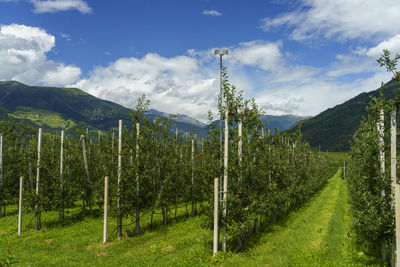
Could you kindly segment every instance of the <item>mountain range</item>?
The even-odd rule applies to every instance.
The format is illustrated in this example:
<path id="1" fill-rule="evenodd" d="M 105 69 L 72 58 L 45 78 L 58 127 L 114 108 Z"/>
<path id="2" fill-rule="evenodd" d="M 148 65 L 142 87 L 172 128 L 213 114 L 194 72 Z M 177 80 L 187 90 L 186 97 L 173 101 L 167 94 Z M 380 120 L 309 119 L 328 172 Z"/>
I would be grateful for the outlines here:
<path id="1" fill-rule="evenodd" d="M 106 100 L 102 100 L 75 88 L 66 88 L 35 86 L 29 86 L 16 81 L 2 81 L 0 84 L 0 118 L 11 118 L 19 120 L 25 120 L 32 123 L 37 126 L 41 126 L 48 129 L 70 129 L 77 125 L 84 123 L 86 127 L 92 129 L 107 130 L 117 126 L 119 118 L 126 122 L 131 122 L 131 118 L 129 114 L 130 110 L 118 104 Z M 171 127 L 173 131 L 177 128 L 180 134 L 193 131 L 201 136 L 205 136 L 207 132 L 207 125 L 197 120 L 186 115 L 179 115 L 171 120 Z M 264 115 L 260 118 L 264 123 L 268 123 L 268 127 L 272 129 L 276 127 L 280 130 L 285 130 L 297 122 L 305 118 L 291 115 L 277 116 Z M 150 119 L 154 119 L 158 117 L 169 117 L 170 114 L 153 109 L 149 109 L 145 115 Z"/>
<path id="2" fill-rule="evenodd" d="M 341 104 L 326 110 L 318 115 L 308 119 L 300 121 L 288 129 L 287 132 L 292 132 L 300 129 L 304 139 L 308 141 L 312 147 L 318 147 L 324 151 L 348 151 L 350 148 L 350 142 L 356 130 L 359 128 L 362 118 L 367 115 L 366 108 L 373 97 L 379 97 L 380 93 L 378 88 L 376 90 L 366 93 L 367 92 L 362 93 L 351 99 Z M 388 99 L 393 98 L 395 91 L 399 89 L 400 85 L 395 83 L 394 81 L 390 81 L 385 84 L 382 90 L 384 96 Z"/>

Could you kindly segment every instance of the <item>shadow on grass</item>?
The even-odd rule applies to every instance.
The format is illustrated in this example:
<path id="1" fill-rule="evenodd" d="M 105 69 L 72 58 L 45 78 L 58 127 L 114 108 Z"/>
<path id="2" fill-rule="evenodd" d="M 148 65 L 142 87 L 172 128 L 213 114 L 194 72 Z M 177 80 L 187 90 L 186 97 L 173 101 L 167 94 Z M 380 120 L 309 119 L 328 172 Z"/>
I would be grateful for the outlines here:
<path id="1" fill-rule="evenodd" d="M 144 234 L 144 233 L 149 232 L 155 232 L 165 234 L 167 234 L 169 230 L 169 226 L 182 222 L 184 222 L 191 218 L 197 217 L 202 215 L 202 212 L 198 212 L 195 216 L 192 217 L 191 215 L 185 213 L 177 215 L 175 218 L 175 216 L 171 217 L 168 218 L 168 223 L 164 224 L 162 220 L 154 220 L 152 224 L 150 223 L 144 224 L 146 225 L 141 225 L 140 233 L 138 234 L 135 233 L 135 223 L 133 223 L 131 229 L 127 230 L 126 232 L 128 237 L 133 237 Z M 160 216 L 159 212 L 154 214 Z"/>
<path id="2" fill-rule="evenodd" d="M 63 227 L 72 225 L 83 221 L 87 218 L 99 218 L 103 216 L 103 211 L 95 208 L 91 211 L 85 207 L 80 207 L 82 208 L 77 208 L 73 210 L 67 209 L 64 212 L 64 218 L 61 223 L 58 218 L 58 214 L 55 210 L 46 212 L 42 212 L 42 228 L 50 229 L 58 227 Z M 45 215 L 52 216 L 49 218 Z"/>

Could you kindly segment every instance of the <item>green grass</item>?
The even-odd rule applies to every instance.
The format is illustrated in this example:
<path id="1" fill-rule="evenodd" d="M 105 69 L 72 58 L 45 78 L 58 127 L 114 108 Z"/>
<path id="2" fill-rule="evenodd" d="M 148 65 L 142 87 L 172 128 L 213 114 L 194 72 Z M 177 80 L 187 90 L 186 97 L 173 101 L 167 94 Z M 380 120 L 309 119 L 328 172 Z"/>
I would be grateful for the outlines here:
<path id="1" fill-rule="evenodd" d="M 11 238 L 11 253 L 19 266 L 91 266 L 96 264 L 104 266 L 182 266 L 206 264 L 211 258 L 212 250 L 212 232 L 201 227 L 201 216 L 186 219 L 185 208 L 180 208 L 176 219 L 168 226 L 161 226 L 161 215 L 154 215 L 155 223 L 152 230 L 150 227 L 150 213 L 142 217 L 143 233 L 138 236 L 133 235 L 134 224 L 123 228 L 124 234 L 121 239 L 115 239 L 115 231 L 109 243 L 102 245 L 102 233 L 103 229 L 101 212 L 97 210 L 94 217 L 78 213 L 66 215 L 66 225 L 61 225 L 56 222 L 58 213 L 54 212 L 43 213 L 42 217 L 43 223 L 43 230 L 36 232 L 32 225 L 20 236 L 16 237 L 17 215 L 12 215 L 0 219 L 0 253 L 7 245 L 8 239 Z M 116 228 L 116 218 L 110 218 L 109 233 Z M 23 222 L 23 226 L 27 225 L 33 214 L 25 214 Z M 128 219 L 124 219 L 123 224 L 131 223 Z"/>
<path id="2" fill-rule="evenodd" d="M 372 266 L 376 265 L 375 261 L 356 249 L 354 238 L 351 228 L 351 216 L 349 212 L 348 195 L 345 181 L 340 178 L 341 173 L 339 170 L 323 190 L 315 196 L 303 207 L 299 210 L 290 214 L 287 220 L 278 225 L 274 226 L 271 232 L 264 234 L 255 247 L 246 253 L 238 254 L 231 258 L 226 262 L 226 266 Z"/>
<path id="3" fill-rule="evenodd" d="M 151 215 L 147 214 L 142 219 L 143 232 L 138 236 L 133 234 L 134 225 L 124 227 L 124 236 L 117 241 L 114 233 L 109 243 L 102 245 L 102 215 L 100 210 L 96 210 L 93 216 L 81 213 L 66 214 L 65 226 L 57 223 L 58 212 L 43 213 L 43 230 L 36 232 L 31 224 L 20 237 L 16 237 L 17 216 L 13 207 L 8 208 L 9 216 L 0 219 L 0 259 L 7 245 L 8 240 L 11 239 L 11 252 L 19 266 L 194 266 L 224 265 L 229 266 L 377 266 L 377 261 L 357 250 L 351 226 L 351 215 L 349 211 L 348 196 L 345 180 L 340 179 L 340 171 L 338 171 L 325 187 L 300 209 L 291 213 L 285 221 L 271 227 L 268 232 L 263 233 L 253 246 L 247 252 L 219 254 L 216 259 L 212 259 L 212 231 L 201 227 L 202 217 L 186 217 L 184 208 L 179 209 L 177 218 L 168 226 L 161 226 L 161 215 L 155 215 L 156 225 L 151 229 L 149 225 Z M 116 228 L 116 218 L 110 218 L 109 232 Z M 27 225 L 33 214 L 24 214 L 23 226 Z M 124 224 L 130 223 L 129 219 L 124 219 Z"/>

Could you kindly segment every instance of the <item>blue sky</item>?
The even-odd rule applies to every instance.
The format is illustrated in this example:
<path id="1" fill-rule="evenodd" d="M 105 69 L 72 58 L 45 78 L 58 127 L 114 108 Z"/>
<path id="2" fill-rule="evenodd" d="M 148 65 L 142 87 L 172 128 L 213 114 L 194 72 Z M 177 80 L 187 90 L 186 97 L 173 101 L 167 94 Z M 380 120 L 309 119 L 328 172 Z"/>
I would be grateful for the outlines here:
<path id="1" fill-rule="evenodd" d="M 67 86 L 77 87 L 98 97 L 116 102 L 128 107 L 134 107 L 137 97 L 144 92 L 152 102 L 151 107 L 165 112 L 186 114 L 205 122 L 208 109 L 215 110 L 219 82 L 218 60 L 212 53 L 215 48 L 226 48 L 231 52 L 224 59 L 231 82 L 244 91 L 246 97 L 254 97 L 259 105 L 269 114 L 315 115 L 360 93 L 378 88 L 380 83 L 392 77 L 375 62 L 385 47 L 395 53 L 400 53 L 400 29 L 397 25 L 400 6 L 399 0 L 366 1 L 362 0 L 289 0 L 276 1 L 254 0 L 250 1 L 238 0 L 144 0 L 140 1 L 112 0 L 0 0 L 0 80 L 16 80 L 32 85 Z"/>

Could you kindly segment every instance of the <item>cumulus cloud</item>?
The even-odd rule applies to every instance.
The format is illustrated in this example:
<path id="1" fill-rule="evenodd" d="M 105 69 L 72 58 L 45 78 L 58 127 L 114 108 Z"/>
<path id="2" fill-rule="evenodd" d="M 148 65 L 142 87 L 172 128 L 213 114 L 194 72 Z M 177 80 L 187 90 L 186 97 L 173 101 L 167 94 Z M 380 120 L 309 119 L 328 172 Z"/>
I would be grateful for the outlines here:
<path id="1" fill-rule="evenodd" d="M 223 14 L 215 10 L 203 10 L 202 14 L 204 15 L 215 16 L 220 16 Z"/>
<path id="2" fill-rule="evenodd" d="M 41 28 L 15 24 L 5 25 L 0 26 L 0 80 L 16 80 L 30 84 L 36 84 L 40 83 L 46 85 L 64 85 L 72 83 L 79 79 L 81 72 L 79 68 L 71 65 L 65 66 L 64 64 L 52 61 L 47 59 L 46 55 L 55 45 L 55 38 L 51 35 Z"/>
<path id="3" fill-rule="evenodd" d="M 227 59 L 230 63 L 234 64 L 250 66 L 256 66 L 262 69 L 267 71 L 272 70 L 277 66 L 281 64 L 282 56 L 280 50 L 281 43 L 275 43 L 260 41 L 253 41 L 247 42 L 240 43 L 238 47 L 233 49 L 231 53 L 231 56 Z"/>
<path id="4" fill-rule="evenodd" d="M 293 39 L 301 41 L 322 37 L 329 39 L 336 38 L 340 40 L 347 40 L 356 39 L 367 40 L 372 37 L 392 36 L 398 33 L 398 15 L 400 12 L 400 2 L 397 0 L 386 0 L 376 1 L 354 0 L 350 1 L 346 0 L 311 0 L 303 1 L 297 0 L 297 7 L 294 11 L 283 13 L 275 17 L 263 19 L 261 28 L 266 31 L 283 26 L 292 30 L 290 36 Z"/>
<path id="5" fill-rule="evenodd" d="M 84 14 L 87 14 L 92 12 L 91 8 L 85 1 L 81 0 L 31 0 L 31 2 L 34 6 L 34 13 L 56 13 L 61 11 L 76 10 Z"/>
<path id="6" fill-rule="evenodd" d="M 89 93 L 101 98 L 111 100 L 130 108 L 134 107 L 137 99 L 143 92 L 151 100 L 153 108 L 170 113 L 178 113 L 187 114 L 205 120 L 208 111 L 215 104 L 216 88 L 218 88 L 214 77 L 207 77 L 202 74 L 196 59 L 189 56 L 179 56 L 170 58 L 166 58 L 154 53 L 150 53 L 141 58 L 129 57 L 131 58 L 121 58 L 107 66 L 98 66 L 90 73 L 88 79 L 83 79 L 76 83 L 75 86 L 83 89 Z"/>

